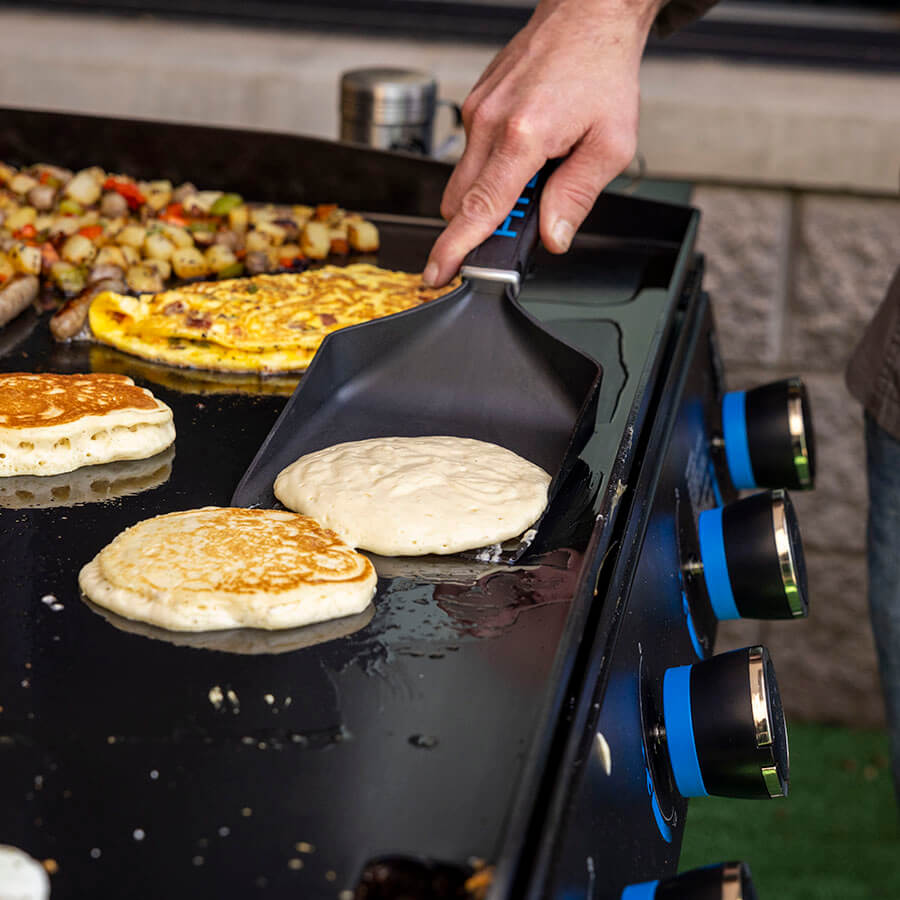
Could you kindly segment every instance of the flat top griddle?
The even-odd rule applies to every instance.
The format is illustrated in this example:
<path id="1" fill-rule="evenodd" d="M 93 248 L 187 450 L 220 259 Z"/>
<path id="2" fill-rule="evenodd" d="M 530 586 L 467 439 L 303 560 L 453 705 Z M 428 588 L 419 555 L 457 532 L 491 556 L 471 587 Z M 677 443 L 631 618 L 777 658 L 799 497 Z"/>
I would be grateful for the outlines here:
<path id="1" fill-rule="evenodd" d="M 366 862 L 381 856 L 412 856 L 464 866 L 475 856 L 499 866 L 493 897 L 507 896 L 540 810 L 540 788 L 563 714 L 581 634 L 596 609 L 593 588 L 628 475 L 664 337 L 671 325 L 691 251 L 695 219 L 689 210 L 611 196 L 594 212 L 616 226 L 584 235 L 566 261 L 542 254 L 521 295 L 526 309 L 601 362 L 605 375 L 594 432 L 562 487 L 529 553 L 512 568 L 460 559 L 374 560 L 380 577 L 374 609 L 357 631 L 317 643 L 323 634 L 263 635 L 243 652 L 178 644 L 121 628 L 78 598 L 78 569 L 124 527 L 162 512 L 226 502 L 283 405 L 285 397 L 262 393 L 212 393 L 207 379 L 196 393 L 155 383 L 153 371 L 120 355 L 121 366 L 174 409 L 177 435 L 169 479 L 148 490 L 97 503 L 0 510 L 0 554 L 4 575 L 0 601 L 0 840 L 58 862 L 53 898 L 93 896 L 172 897 L 267 895 L 335 898 L 353 889 Z M 91 348 L 53 346 L 44 323 L 25 319 L 0 336 L 0 370 L 90 371 Z M 379 265 L 418 268 L 438 229 L 433 224 L 383 221 Z M 650 242 L 628 233 L 635 204 L 662 217 L 672 236 Z"/>

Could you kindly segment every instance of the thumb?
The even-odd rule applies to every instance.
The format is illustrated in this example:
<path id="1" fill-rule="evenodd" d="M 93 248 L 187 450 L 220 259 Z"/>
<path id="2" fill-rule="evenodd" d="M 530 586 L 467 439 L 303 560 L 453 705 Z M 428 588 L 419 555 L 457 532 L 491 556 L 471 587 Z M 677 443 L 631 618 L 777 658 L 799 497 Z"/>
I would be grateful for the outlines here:
<path id="1" fill-rule="evenodd" d="M 548 180 L 541 196 L 540 231 L 543 244 L 551 253 L 563 253 L 567 251 L 576 232 L 592 208 L 601 190 L 631 162 L 633 150 L 627 147 L 616 149 L 586 140 L 579 143 Z"/>

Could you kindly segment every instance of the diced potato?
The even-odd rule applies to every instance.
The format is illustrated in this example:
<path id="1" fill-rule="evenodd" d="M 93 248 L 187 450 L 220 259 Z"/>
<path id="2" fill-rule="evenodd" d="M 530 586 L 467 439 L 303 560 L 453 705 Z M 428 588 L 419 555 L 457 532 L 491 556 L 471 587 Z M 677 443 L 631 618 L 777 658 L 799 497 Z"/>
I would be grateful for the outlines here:
<path id="1" fill-rule="evenodd" d="M 100 213 L 96 210 L 90 210 L 83 213 L 80 217 L 80 227 L 97 224 L 100 222 Z"/>
<path id="2" fill-rule="evenodd" d="M 334 226 L 343 218 L 343 211 L 335 204 L 318 204 L 315 209 L 315 220 Z"/>
<path id="3" fill-rule="evenodd" d="M 312 206 L 304 205 L 294 205 L 292 208 L 292 213 L 294 218 L 301 227 L 313 217 L 315 211 Z"/>
<path id="4" fill-rule="evenodd" d="M 40 273 L 42 260 L 40 249 L 17 241 L 8 252 L 9 260 L 16 271 L 25 274 L 31 274 L 36 275 Z"/>
<path id="5" fill-rule="evenodd" d="M 116 266 L 124 270 L 128 268 L 129 263 L 126 259 L 122 249 L 114 245 L 109 245 L 101 247 L 94 261 L 94 266 Z"/>
<path id="6" fill-rule="evenodd" d="M 40 181 L 27 174 L 23 173 L 19 173 L 12 176 L 8 183 L 9 189 L 19 195 L 24 197 L 30 190 L 38 185 Z"/>
<path id="7" fill-rule="evenodd" d="M 176 275 L 180 278 L 195 278 L 208 274 L 208 264 L 202 253 L 196 248 L 177 248 L 171 257 L 171 263 Z"/>
<path id="8" fill-rule="evenodd" d="M 156 258 L 146 258 L 143 262 L 144 266 L 149 266 L 156 270 L 165 281 L 171 277 L 172 267 L 169 261 L 167 260 Z"/>
<path id="9" fill-rule="evenodd" d="M 13 276 L 16 272 L 15 268 L 6 254 L 0 252 L 0 282 L 4 282 Z"/>
<path id="10" fill-rule="evenodd" d="M 162 209 L 172 202 L 173 187 L 171 182 L 167 180 L 159 180 L 146 183 L 143 191 L 146 205 L 151 209 L 157 211 Z"/>
<path id="11" fill-rule="evenodd" d="M 165 235 L 176 247 L 190 247 L 194 246 L 194 241 L 191 232 L 185 228 L 167 223 L 163 223 L 162 228 Z"/>
<path id="12" fill-rule="evenodd" d="M 103 171 L 95 168 L 80 171 L 68 182 L 64 189 L 64 193 L 83 206 L 89 206 L 99 201 L 102 191 Z"/>
<path id="13" fill-rule="evenodd" d="M 249 252 L 261 251 L 266 252 L 271 248 L 272 244 L 267 234 L 258 230 L 253 230 L 247 234 L 245 242 L 245 249 Z"/>
<path id="14" fill-rule="evenodd" d="M 142 248 L 147 235 L 147 229 L 142 226 L 135 224 L 130 225 L 126 225 L 119 233 L 116 237 L 117 243 L 137 248 Z"/>
<path id="15" fill-rule="evenodd" d="M 212 206 L 218 198 L 222 196 L 223 191 L 198 191 L 197 193 L 189 195 L 183 202 L 183 206 L 186 212 L 190 215 L 207 215 Z"/>
<path id="16" fill-rule="evenodd" d="M 104 226 L 104 235 L 107 240 L 115 240 L 124 228 L 128 224 L 126 219 L 121 218 L 103 219 L 101 218 L 101 222 Z"/>
<path id="17" fill-rule="evenodd" d="M 37 217 L 37 211 L 34 207 L 28 206 L 23 206 L 18 209 L 10 213 L 5 220 L 4 225 L 10 231 L 14 232 L 28 225 L 34 224 Z"/>
<path id="18" fill-rule="evenodd" d="M 246 204 L 242 204 L 229 211 L 228 215 L 229 227 L 236 231 L 244 231 L 248 228 L 249 222 L 249 209 Z"/>
<path id="19" fill-rule="evenodd" d="M 262 205 L 249 207 L 249 218 L 251 225 L 257 226 L 261 223 L 266 222 L 272 222 L 278 215 L 274 207 L 270 204 L 264 204 Z"/>
<path id="20" fill-rule="evenodd" d="M 86 282 L 86 277 L 83 269 L 68 262 L 62 261 L 57 261 L 50 267 L 50 278 L 58 288 L 67 296 L 74 296 L 78 294 L 84 289 Z"/>
<path id="21" fill-rule="evenodd" d="M 50 228 L 51 235 L 72 235 L 76 233 L 81 226 L 78 218 L 74 216 L 64 216 L 56 216 Z"/>
<path id="22" fill-rule="evenodd" d="M 324 259 L 329 255 L 331 241 L 329 227 L 321 222 L 310 221 L 303 229 L 300 245 L 304 256 L 311 259 Z"/>
<path id="23" fill-rule="evenodd" d="M 138 265 L 141 261 L 141 257 L 138 249 L 129 245 L 121 245 L 119 248 L 127 266 Z"/>
<path id="24" fill-rule="evenodd" d="M 166 235 L 160 232 L 149 232 L 146 237 L 142 248 L 143 256 L 153 259 L 169 260 L 176 248 Z"/>
<path id="25" fill-rule="evenodd" d="M 156 293 L 164 290 L 164 283 L 160 273 L 151 265 L 140 264 L 130 266 L 126 273 L 125 282 L 131 290 L 140 293 Z"/>
<path id="26" fill-rule="evenodd" d="M 9 180 L 16 174 L 16 169 L 6 163 L 0 162 L 0 184 L 8 184 Z"/>
<path id="27" fill-rule="evenodd" d="M 279 258 L 282 260 L 287 259 L 292 260 L 303 255 L 298 243 L 289 243 L 287 244 L 283 244 L 279 249 Z"/>
<path id="28" fill-rule="evenodd" d="M 204 257 L 208 267 L 212 272 L 219 273 L 235 264 L 237 259 L 234 253 L 229 247 L 218 244 L 214 244 L 206 250 Z"/>
<path id="29" fill-rule="evenodd" d="M 380 240 L 377 227 L 371 222 L 364 221 L 356 222 L 355 221 L 348 224 L 348 239 L 352 249 L 359 252 L 372 252 L 377 251 L 380 245 Z"/>
<path id="30" fill-rule="evenodd" d="M 261 221 L 256 224 L 255 229 L 255 233 L 265 235 L 268 239 L 270 245 L 279 246 L 284 243 L 286 236 L 286 230 L 273 222 Z"/>
<path id="31" fill-rule="evenodd" d="M 56 218 L 53 214 L 47 213 L 43 213 L 36 216 L 32 224 L 38 232 L 50 230 Z"/>
<path id="32" fill-rule="evenodd" d="M 91 240 L 83 235 L 76 233 L 67 238 L 61 249 L 61 255 L 64 260 L 77 265 L 83 265 L 91 262 L 97 253 L 97 247 Z"/>

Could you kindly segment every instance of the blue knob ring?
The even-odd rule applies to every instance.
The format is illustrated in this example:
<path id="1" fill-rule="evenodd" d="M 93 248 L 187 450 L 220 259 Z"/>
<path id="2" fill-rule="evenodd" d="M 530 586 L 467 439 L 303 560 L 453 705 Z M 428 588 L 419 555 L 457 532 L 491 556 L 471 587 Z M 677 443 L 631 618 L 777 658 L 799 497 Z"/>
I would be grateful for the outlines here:
<path id="1" fill-rule="evenodd" d="M 621 895 L 621 900 L 654 900 L 659 880 L 655 880 L 626 886 Z"/>
<path id="2" fill-rule="evenodd" d="M 724 542 L 723 521 L 723 508 L 715 508 L 701 512 L 698 522 L 698 532 L 703 573 L 713 611 L 719 621 L 742 618 L 737 607 L 729 574 Z"/>
<path id="3" fill-rule="evenodd" d="M 726 456 L 731 479 L 736 489 L 749 489 L 757 487 L 752 465 L 747 431 L 746 412 L 746 391 L 726 392 L 722 404 L 722 412 L 723 434 Z"/>
<path id="4" fill-rule="evenodd" d="M 690 682 L 692 665 L 669 668 L 665 673 L 663 685 L 663 714 L 670 760 L 677 788 L 682 797 L 708 796 L 700 767 L 694 735 L 691 706 L 691 695 Z"/>

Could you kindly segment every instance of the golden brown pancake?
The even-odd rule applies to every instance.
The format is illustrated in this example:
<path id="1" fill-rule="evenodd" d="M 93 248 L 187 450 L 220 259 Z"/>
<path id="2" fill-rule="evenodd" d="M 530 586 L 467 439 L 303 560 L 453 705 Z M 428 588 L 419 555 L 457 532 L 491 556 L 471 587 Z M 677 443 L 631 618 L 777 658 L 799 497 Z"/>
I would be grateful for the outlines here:
<path id="1" fill-rule="evenodd" d="M 65 375 L 46 373 L 10 373 L 0 375 L 0 476 L 23 475 L 56 475 L 84 466 L 129 459 L 141 459 L 154 456 L 173 442 L 175 434 L 171 410 L 146 389 L 136 386 L 128 376 L 102 373 Z"/>
<path id="2" fill-rule="evenodd" d="M 66 375 L 47 373 L 13 373 L 0 376 L 0 426 L 12 429 L 55 426 L 71 422 L 89 415 L 102 415 L 121 410 L 157 410 L 160 404 L 146 389 L 136 386 L 128 376 L 101 373 Z"/>
<path id="3" fill-rule="evenodd" d="M 269 629 L 291 628 L 361 612 L 371 602 L 377 577 L 371 563 L 314 520 L 286 511 L 209 507 L 162 515 L 140 522 L 123 532 L 81 570 L 78 583 L 91 601 L 123 616 L 172 630 L 203 631 L 245 627 Z"/>

